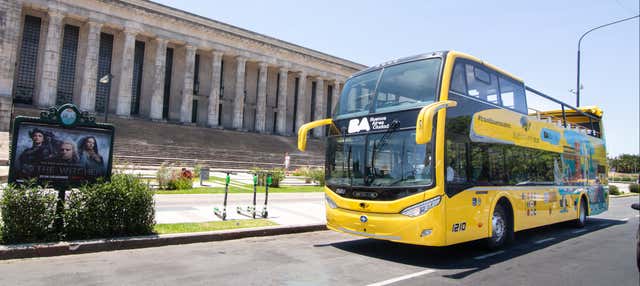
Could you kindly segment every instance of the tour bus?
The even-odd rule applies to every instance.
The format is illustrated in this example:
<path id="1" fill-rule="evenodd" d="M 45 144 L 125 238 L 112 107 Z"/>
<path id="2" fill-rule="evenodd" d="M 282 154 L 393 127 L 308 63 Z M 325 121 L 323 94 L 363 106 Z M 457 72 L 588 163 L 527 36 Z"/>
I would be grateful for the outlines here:
<path id="1" fill-rule="evenodd" d="M 309 129 L 327 126 L 325 173 L 326 220 L 328 229 L 359 236 L 420 245 L 445 246 L 484 238 L 490 248 L 499 247 L 513 239 L 514 232 L 565 221 L 574 221 L 577 226 L 584 226 L 587 215 L 596 215 L 608 209 L 607 164 L 602 122 L 602 110 L 596 107 L 575 108 L 525 85 L 521 79 L 477 58 L 455 51 L 444 51 L 391 61 L 354 74 L 346 81 L 332 118 L 314 121 L 301 126 L 298 131 L 298 148 L 304 152 Z M 528 106 L 529 94 L 557 105 L 555 109 L 541 110 Z"/>

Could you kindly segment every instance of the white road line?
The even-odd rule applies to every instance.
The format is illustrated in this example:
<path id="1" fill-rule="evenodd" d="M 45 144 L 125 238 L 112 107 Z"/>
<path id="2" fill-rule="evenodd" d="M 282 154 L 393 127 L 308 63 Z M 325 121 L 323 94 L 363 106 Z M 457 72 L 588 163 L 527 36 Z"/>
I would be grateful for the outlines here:
<path id="1" fill-rule="evenodd" d="M 587 229 L 581 229 L 579 230 L 573 231 L 572 233 L 574 234 L 578 234 L 583 232 L 587 232 L 589 230 Z"/>
<path id="2" fill-rule="evenodd" d="M 548 238 L 540 240 L 533 242 L 536 244 L 540 244 L 550 241 L 555 240 L 555 238 L 551 237 L 549 238 Z"/>
<path id="3" fill-rule="evenodd" d="M 428 269 L 419 272 L 402 276 L 383 281 L 367 285 L 368 286 L 380 286 L 387 285 L 404 280 L 405 280 L 435 272 L 436 271 L 432 269 Z"/>
<path id="4" fill-rule="evenodd" d="M 504 253 L 503 249 L 502 251 L 501 249 L 500 251 L 498 251 L 491 253 L 475 257 L 473 258 L 477 260 L 485 259 L 485 258 L 497 255 Z"/>

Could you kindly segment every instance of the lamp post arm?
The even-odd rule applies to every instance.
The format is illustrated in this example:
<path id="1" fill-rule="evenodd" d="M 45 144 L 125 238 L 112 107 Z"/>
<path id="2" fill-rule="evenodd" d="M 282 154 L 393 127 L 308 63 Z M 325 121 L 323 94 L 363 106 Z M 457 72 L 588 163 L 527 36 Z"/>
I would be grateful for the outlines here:
<path id="1" fill-rule="evenodd" d="M 582 39 L 588 34 L 593 31 L 601 28 L 615 24 L 629 20 L 640 17 L 640 15 L 635 15 L 637 16 L 630 17 L 613 22 L 607 24 L 601 25 L 597 27 L 591 29 L 587 31 L 579 38 L 578 47 L 578 51 L 580 50 L 581 44 Z"/>
<path id="2" fill-rule="evenodd" d="M 578 42 L 577 61 L 577 73 L 576 94 L 576 107 L 580 107 L 580 52 L 581 42 L 584 37 L 591 32 L 595 30 L 629 20 L 640 17 L 640 15 L 636 15 L 636 16 L 626 18 L 602 25 L 593 28 L 587 31 L 581 35 Z"/>

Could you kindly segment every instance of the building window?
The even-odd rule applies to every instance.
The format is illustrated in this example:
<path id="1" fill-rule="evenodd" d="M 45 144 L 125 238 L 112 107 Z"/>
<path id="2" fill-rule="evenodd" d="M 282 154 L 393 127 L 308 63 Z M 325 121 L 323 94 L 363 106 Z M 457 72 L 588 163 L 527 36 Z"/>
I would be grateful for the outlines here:
<path id="1" fill-rule="evenodd" d="M 20 61 L 18 64 L 16 82 L 14 96 L 14 102 L 21 103 L 32 104 L 33 97 L 35 89 L 39 42 L 41 26 L 41 18 L 27 15 L 25 17 L 23 31 L 22 43 L 20 51 Z"/>
<path id="2" fill-rule="evenodd" d="M 61 52 L 57 86 L 57 93 L 56 104 L 60 105 L 73 102 L 73 94 L 76 70 L 76 65 L 79 31 L 79 27 L 70 25 L 64 25 L 63 36 L 62 50 Z"/>
<path id="3" fill-rule="evenodd" d="M 164 83 L 163 106 L 163 119 L 168 119 L 169 115 L 170 96 L 171 90 L 172 66 L 173 52 L 173 48 L 167 48 L 166 52 L 165 61 L 165 78 Z"/>
<path id="4" fill-rule="evenodd" d="M 296 123 L 297 113 L 298 107 L 297 109 L 298 103 L 298 90 L 300 79 L 301 78 L 296 78 L 295 80 L 294 99 L 293 112 L 293 116 L 292 133 L 296 134 L 295 133 L 296 129 Z"/>
<path id="5" fill-rule="evenodd" d="M 96 104 L 95 104 L 97 112 L 105 112 L 107 104 L 106 99 L 110 93 L 111 81 L 107 83 L 101 83 L 99 82 L 102 77 L 109 75 L 111 71 L 111 67 L 113 46 L 113 35 L 105 33 L 100 33 L 100 42 L 98 64 L 97 84 L 96 91 Z"/>
<path id="6" fill-rule="evenodd" d="M 135 41 L 134 63 L 133 68 L 132 87 L 131 110 L 131 114 L 135 115 L 139 114 L 141 93 L 142 85 L 143 67 L 144 59 L 145 43 L 140 41 Z"/>

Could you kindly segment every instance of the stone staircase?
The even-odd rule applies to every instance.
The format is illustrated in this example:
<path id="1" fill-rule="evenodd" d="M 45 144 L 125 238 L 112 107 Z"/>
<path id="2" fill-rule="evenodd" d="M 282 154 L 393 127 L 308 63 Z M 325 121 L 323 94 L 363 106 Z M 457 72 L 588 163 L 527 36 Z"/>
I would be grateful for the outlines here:
<path id="1" fill-rule="evenodd" d="M 290 169 L 308 166 L 321 168 L 324 164 L 324 143 L 318 139 L 309 138 L 307 152 L 301 152 L 297 150 L 297 138 L 293 136 L 282 136 L 209 128 L 192 125 L 186 125 L 164 122 L 154 122 L 149 120 L 136 118 L 120 118 L 110 115 L 108 122 L 115 126 L 114 158 L 114 165 L 129 165 L 155 167 L 165 164 L 173 164 L 178 166 L 191 167 L 198 165 L 215 169 L 223 169 L 246 170 L 256 167 L 264 168 L 283 167 L 284 155 L 287 151 L 291 157 Z M 34 108 L 22 106 L 16 106 L 15 115 L 38 116 L 39 110 Z M 96 121 L 101 122 L 103 117 L 99 117 Z"/>

